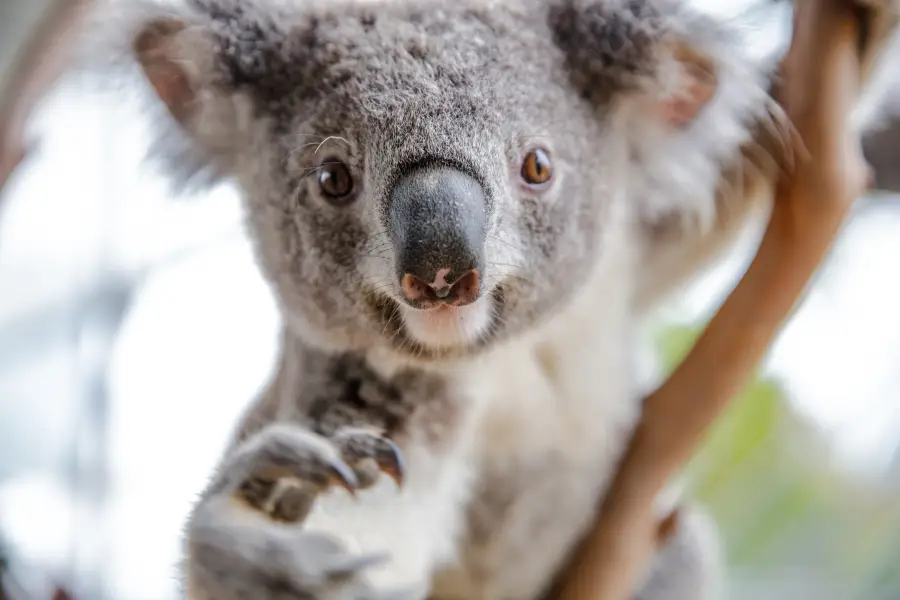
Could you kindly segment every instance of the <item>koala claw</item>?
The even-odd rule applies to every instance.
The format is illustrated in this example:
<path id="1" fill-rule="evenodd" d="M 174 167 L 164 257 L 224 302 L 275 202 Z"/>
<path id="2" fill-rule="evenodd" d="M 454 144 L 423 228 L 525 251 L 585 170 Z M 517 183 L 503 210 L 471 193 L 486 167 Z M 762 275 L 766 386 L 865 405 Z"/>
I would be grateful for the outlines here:
<path id="1" fill-rule="evenodd" d="M 404 469 L 402 456 L 396 445 L 378 432 L 367 429 L 347 427 L 325 437 L 296 425 L 278 424 L 266 428 L 243 443 L 225 465 L 219 480 L 219 490 L 227 490 L 245 504 L 279 522 L 296 523 L 304 521 L 310 510 L 317 495 L 337 486 L 355 495 L 357 490 L 372 486 L 381 473 L 388 474 L 399 486 L 403 483 Z"/>
<path id="2" fill-rule="evenodd" d="M 402 486 L 405 470 L 402 454 L 394 442 L 375 431 L 365 429 L 348 427 L 340 430 L 331 438 L 340 451 L 343 458 L 346 462 L 354 467 L 360 488 L 368 487 L 374 484 L 380 472 L 385 474 L 395 481 L 398 487 Z"/>
<path id="3" fill-rule="evenodd" d="M 345 489 L 353 496 L 361 484 L 353 468 L 346 464 L 335 446 L 325 438 L 298 426 L 279 424 L 265 429 L 246 441 L 237 449 L 224 466 L 218 481 L 218 490 L 229 494 L 275 521 L 295 523 L 305 519 L 317 495 L 335 486 Z"/>

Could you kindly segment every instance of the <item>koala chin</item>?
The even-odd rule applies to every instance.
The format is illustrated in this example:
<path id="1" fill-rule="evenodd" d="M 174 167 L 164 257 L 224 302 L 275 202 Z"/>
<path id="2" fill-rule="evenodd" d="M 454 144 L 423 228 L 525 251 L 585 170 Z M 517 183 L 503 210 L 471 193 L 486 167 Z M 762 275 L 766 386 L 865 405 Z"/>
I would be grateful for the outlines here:
<path id="1" fill-rule="evenodd" d="M 488 296 L 463 307 L 439 307 L 432 309 L 420 310 L 404 307 L 401 310 L 404 325 L 410 336 L 420 344 L 437 349 L 451 347 L 464 347 L 474 343 L 488 332 L 491 324 L 492 312 L 491 300 Z"/>

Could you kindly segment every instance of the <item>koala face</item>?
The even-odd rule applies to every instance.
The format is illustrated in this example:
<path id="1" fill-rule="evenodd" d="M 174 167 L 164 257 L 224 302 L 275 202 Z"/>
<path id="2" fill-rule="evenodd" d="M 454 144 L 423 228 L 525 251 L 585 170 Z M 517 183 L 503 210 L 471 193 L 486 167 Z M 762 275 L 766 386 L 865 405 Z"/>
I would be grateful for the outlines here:
<path id="1" fill-rule="evenodd" d="M 234 176 L 246 196 L 248 225 L 263 271 L 273 286 L 288 325 L 319 347 L 342 350 L 387 347 L 420 360 L 465 355 L 537 325 L 584 285 L 611 229 L 624 227 L 621 195 L 615 195 L 614 153 L 622 151 L 601 104 L 573 85 L 570 54 L 558 43 L 547 8 L 541 2 L 335 4 L 314 8 L 259 2 L 195 0 L 193 12 L 144 24 L 133 45 L 152 84 L 188 135 L 193 160 Z"/>

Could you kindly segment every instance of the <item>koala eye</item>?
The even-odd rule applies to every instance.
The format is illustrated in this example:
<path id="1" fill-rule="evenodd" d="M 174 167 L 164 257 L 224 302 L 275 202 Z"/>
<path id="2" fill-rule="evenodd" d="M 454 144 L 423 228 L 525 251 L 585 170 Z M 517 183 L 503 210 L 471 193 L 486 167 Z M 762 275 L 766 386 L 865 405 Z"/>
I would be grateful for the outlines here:
<path id="1" fill-rule="evenodd" d="M 546 184 L 552 178 L 552 166 L 549 157 L 545 151 L 541 149 L 534 149 L 528 153 L 523 162 L 521 172 L 521 176 L 527 184 L 536 186 Z"/>
<path id="2" fill-rule="evenodd" d="M 318 172 L 318 181 L 321 192 L 333 202 L 340 203 L 346 200 L 353 190 L 353 178 L 347 166 L 342 162 L 335 160 L 329 160 L 321 165 Z"/>

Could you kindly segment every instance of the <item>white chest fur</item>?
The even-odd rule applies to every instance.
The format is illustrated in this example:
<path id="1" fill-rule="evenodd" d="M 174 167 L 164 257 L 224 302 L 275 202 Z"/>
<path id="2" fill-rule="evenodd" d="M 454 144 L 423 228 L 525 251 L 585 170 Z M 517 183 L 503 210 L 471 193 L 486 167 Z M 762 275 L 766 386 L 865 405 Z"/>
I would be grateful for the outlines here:
<path id="1" fill-rule="evenodd" d="M 631 313 L 631 297 L 628 289 L 609 290 L 608 281 L 628 282 L 629 263 L 605 264 L 578 298 L 534 336 L 501 349 L 471 368 L 469 381 L 479 382 L 472 392 L 485 409 L 478 415 L 477 454 L 479 477 L 468 513 L 468 534 L 463 543 L 459 566 L 437 577 L 435 596 L 444 599 L 525 599 L 534 597 L 552 576 L 570 546 L 592 518 L 600 492 L 607 483 L 640 411 L 634 361 L 634 319 Z"/>
<path id="2" fill-rule="evenodd" d="M 469 411 L 447 445 L 438 450 L 423 436 L 411 435 L 402 446 L 405 463 L 405 475 L 402 488 L 398 488 L 390 478 L 383 478 L 372 488 L 358 492 L 355 499 L 342 490 L 331 491 L 317 502 L 304 524 L 305 529 L 317 530 L 340 537 L 353 553 L 374 554 L 384 553 L 389 560 L 367 571 L 371 582 L 382 589 L 414 590 L 423 600 L 427 594 L 432 573 L 455 560 L 459 535 L 464 519 L 463 507 L 467 504 L 475 473 L 471 456 L 476 428 L 470 423 L 475 414 Z"/>

